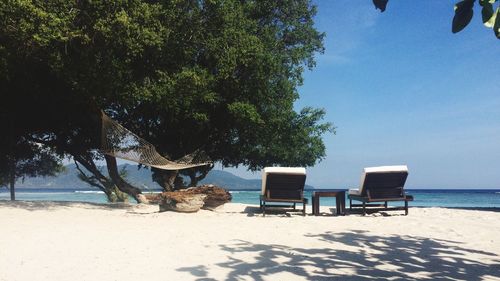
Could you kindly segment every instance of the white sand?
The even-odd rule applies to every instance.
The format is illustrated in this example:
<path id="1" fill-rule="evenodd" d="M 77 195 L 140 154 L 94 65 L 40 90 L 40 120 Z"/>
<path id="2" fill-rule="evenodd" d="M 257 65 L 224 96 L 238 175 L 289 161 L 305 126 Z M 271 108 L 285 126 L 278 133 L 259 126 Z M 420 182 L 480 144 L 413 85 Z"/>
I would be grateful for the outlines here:
<path id="1" fill-rule="evenodd" d="M 258 207 L 239 204 L 228 204 L 216 212 L 202 211 L 195 214 L 157 213 L 157 206 L 115 206 L 79 203 L 27 202 L 12 203 L 0 200 L 0 280 L 10 281 L 17 280 L 333 280 L 500 280 L 500 212 L 433 208 L 411 208 L 409 216 L 403 216 L 401 212 L 364 216 L 354 215 L 342 217 L 325 216 L 321 217 L 277 214 L 262 217 L 257 211 Z M 329 207 L 321 210 L 328 213 Z"/>

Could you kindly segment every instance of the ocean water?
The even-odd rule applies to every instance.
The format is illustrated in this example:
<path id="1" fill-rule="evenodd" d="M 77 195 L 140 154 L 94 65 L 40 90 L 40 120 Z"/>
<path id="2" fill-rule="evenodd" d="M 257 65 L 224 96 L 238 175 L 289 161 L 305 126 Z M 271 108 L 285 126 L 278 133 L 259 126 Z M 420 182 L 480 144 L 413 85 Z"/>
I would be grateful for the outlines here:
<path id="1" fill-rule="evenodd" d="M 412 189 L 406 190 L 407 194 L 413 195 L 415 199 L 409 206 L 438 207 L 453 207 L 476 208 L 500 208 L 500 189 L 496 190 L 455 189 L 453 190 L 448 189 Z M 75 201 L 99 203 L 106 203 L 106 196 L 100 191 L 93 189 L 61 189 L 39 188 L 20 188 L 16 190 L 16 200 L 26 200 L 71 201 Z M 233 197 L 232 203 L 240 203 L 258 205 L 260 191 L 250 190 L 241 190 L 237 191 L 230 191 Z M 335 206 L 335 198 L 321 198 L 321 206 Z M 0 200 L 10 200 L 10 194 L 8 189 L 4 188 L 0 188 Z M 305 196 L 310 199 L 313 191 L 305 191 Z M 397 206 L 400 202 L 389 204 Z M 131 199 L 130 202 L 135 202 Z"/>

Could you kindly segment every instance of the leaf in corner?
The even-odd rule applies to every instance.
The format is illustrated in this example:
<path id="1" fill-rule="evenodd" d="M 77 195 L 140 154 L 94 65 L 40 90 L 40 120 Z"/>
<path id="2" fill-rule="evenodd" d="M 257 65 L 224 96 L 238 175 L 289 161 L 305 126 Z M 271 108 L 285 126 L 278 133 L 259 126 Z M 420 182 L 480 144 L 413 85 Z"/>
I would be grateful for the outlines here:
<path id="1" fill-rule="evenodd" d="M 458 2 L 455 6 L 455 13 L 452 24 L 452 33 L 456 33 L 464 29 L 470 22 L 473 16 L 473 7 L 475 0 L 464 0 L 460 2 Z"/>
<path id="2" fill-rule="evenodd" d="M 482 7 L 483 7 L 481 12 L 482 14 L 482 19 L 485 26 L 490 28 L 494 26 L 496 14 L 491 3 L 489 3 L 489 0 L 481 0 L 480 3 Z"/>
<path id="3" fill-rule="evenodd" d="M 500 39 L 500 7 L 498 7 L 496 13 L 496 18 L 495 23 L 493 27 L 494 32 L 497 38 Z"/>
<path id="4" fill-rule="evenodd" d="M 376 9 L 380 9 L 382 13 L 383 12 L 384 12 L 386 8 L 388 1 L 389 0 L 373 0 L 373 4 L 375 5 Z"/>

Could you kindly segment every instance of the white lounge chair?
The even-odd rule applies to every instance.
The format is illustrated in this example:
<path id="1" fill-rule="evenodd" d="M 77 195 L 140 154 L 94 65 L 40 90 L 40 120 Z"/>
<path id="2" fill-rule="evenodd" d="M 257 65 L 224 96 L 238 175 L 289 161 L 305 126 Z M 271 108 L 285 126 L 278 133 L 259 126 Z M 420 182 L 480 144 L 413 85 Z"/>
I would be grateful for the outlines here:
<path id="1" fill-rule="evenodd" d="M 265 167 L 262 172 L 262 186 L 260 198 L 260 207 L 265 217 L 266 207 L 293 207 L 294 210 L 297 203 L 303 203 L 303 208 L 302 212 L 304 216 L 307 200 L 303 195 L 306 177 L 306 172 L 305 168 L 295 167 Z M 286 203 L 293 203 L 293 206 L 283 205 L 266 205 L 267 202 Z"/>
<path id="2" fill-rule="evenodd" d="M 408 169 L 406 165 L 401 165 L 397 166 L 390 166 L 372 167 L 364 168 L 361 178 L 360 188 L 356 189 L 350 189 L 348 192 L 348 198 L 350 201 L 350 211 L 354 207 L 362 207 L 364 216 L 366 213 L 366 207 L 384 207 L 383 210 L 404 210 L 406 215 L 408 215 L 408 201 L 413 201 L 413 196 L 405 194 L 404 187 L 408 174 Z M 388 208 L 388 201 L 404 201 L 405 207 L 394 207 Z M 368 204 L 372 202 L 384 202 L 384 205 Z M 362 201 L 362 204 L 353 204 L 352 200 Z"/>

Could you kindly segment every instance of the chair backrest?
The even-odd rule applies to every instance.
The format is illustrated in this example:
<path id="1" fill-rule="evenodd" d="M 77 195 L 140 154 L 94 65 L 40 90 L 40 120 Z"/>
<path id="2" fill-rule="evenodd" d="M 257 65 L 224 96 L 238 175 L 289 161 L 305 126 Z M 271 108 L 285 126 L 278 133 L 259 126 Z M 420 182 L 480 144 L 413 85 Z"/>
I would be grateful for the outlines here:
<path id="1" fill-rule="evenodd" d="M 299 200 L 303 199 L 303 193 L 306 177 L 306 172 L 305 168 L 287 167 L 267 167 L 263 169 L 262 178 L 262 185 L 261 194 L 273 199 L 294 199 Z"/>
<path id="2" fill-rule="evenodd" d="M 404 165 L 397 166 L 386 166 L 365 168 L 361 177 L 360 192 L 361 196 L 369 196 L 372 198 L 399 198 L 404 197 L 404 187 L 408 174 L 408 168 Z"/>

